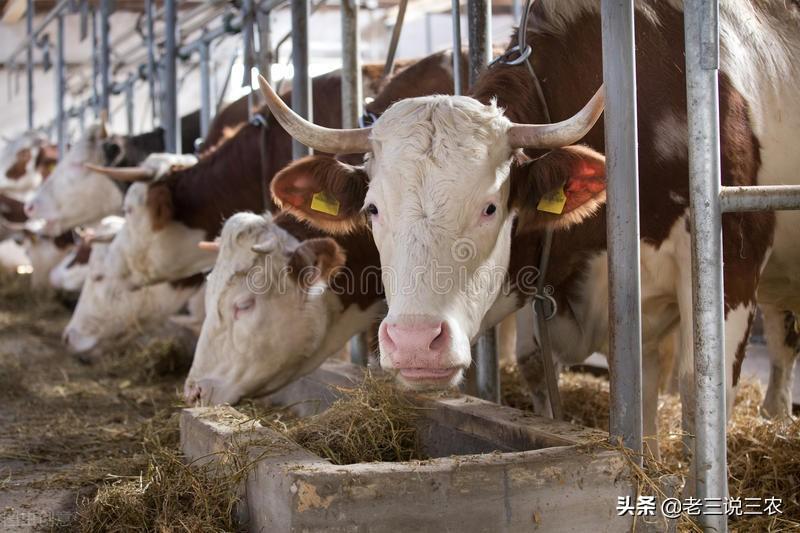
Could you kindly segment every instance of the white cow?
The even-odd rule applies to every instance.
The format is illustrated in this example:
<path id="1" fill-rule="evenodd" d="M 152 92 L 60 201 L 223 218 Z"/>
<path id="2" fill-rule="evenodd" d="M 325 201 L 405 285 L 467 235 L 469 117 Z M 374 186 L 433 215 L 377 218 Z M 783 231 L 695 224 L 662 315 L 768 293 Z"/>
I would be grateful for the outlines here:
<path id="1" fill-rule="evenodd" d="M 208 277 L 206 291 L 206 314 L 191 370 L 185 384 L 184 393 L 187 402 L 204 404 L 235 403 L 245 396 L 263 395 L 277 390 L 298 377 L 315 369 L 328 357 L 336 353 L 352 335 L 366 329 L 385 305 L 376 290 L 360 302 L 348 298 L 348 289 L 331 288 L 332 275 L 346 263 L 341 247 L 332 238 L 316 238 L 300 240 L 275 223 L 271 217 L 239 212 L 224 224 L 221 236 L 218 261 Z M 355 274 L 359 268 L 348 261 Z"/>
<path id="2" fill-rule="evenodd" d="M 109 254 L 109 243 L 93 243 L 89 263 L 89 271 L 72 317 L 64 331 L 63 337 L 70 349 L 77 352 L 86 352 L 96 347 L 102 342 L 114 339 L 126 333 L 141 328 L 159 325 L 181 309 L 189 299 L 198 290 L 202 277 L 188 284 L 182 283 L 174 284 L 166 283 L 158 284 L 135 291 L 128 290 L 119 279 L 107 274 L 106 262 Z"/>

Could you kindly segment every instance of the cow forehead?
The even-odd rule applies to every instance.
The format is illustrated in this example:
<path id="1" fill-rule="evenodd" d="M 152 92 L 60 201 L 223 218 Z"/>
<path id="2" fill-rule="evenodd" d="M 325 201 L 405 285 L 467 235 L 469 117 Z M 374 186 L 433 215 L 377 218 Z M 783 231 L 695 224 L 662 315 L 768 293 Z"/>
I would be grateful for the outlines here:
<path id="1" fill-rule="evenodd" d="M 368 161 L 367 167 L 371 180 L 370 189 L 382 191 L 401 206 L 407 201 L 419 206 L 432 203 L 434 207 L 446 200 L 452 203 L 453 195 L 466 199 L 477 196 L 481 202 L 485 193 L 496 192 L 507 174 L 507 165 L 512 151 L 507 141 L 506 133 L 511 124 L 494 102 L 485 105 L 469 97 L 445 96 L 433 96 L 403 100 L 392 106 L 376 123 L 372 132 L 373 157 Z"/>

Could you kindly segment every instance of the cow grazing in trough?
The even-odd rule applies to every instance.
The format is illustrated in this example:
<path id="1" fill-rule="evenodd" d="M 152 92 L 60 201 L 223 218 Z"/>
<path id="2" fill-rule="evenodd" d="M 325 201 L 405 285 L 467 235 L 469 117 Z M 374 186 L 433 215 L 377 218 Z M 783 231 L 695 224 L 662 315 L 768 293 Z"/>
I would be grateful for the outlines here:
<path id="1" fill-rule="evenodd" d="M 224 224 L 219 245 L 219 257 L 207 280 L 206 295 L 206 314 L 193 362 L 184 390 L 186 402 L 207 405 L 238 402 L 242 397 L 268 394 L 315 369 L 344 345 L 351 336 L 368 328 L 384 309 L 377 252 L 366 230 L 334 238 L 312 229 L 292 217 L 237 213 Z"/>
<path id="2" fill-rule="evenodd" d="M 182 308 L 204 281 L 201 275 L 175 282 L 158 284 L 135 291 L 128 290 L 120 279 L 107 274 L 106 262 L 109 254 L 109 244 L 100 242 L 93 242 L 89 262 L 89 270 L 72 316 L 63 333 L 63 340 L 72 351 L 80 353 L 91 351 L 102 343 L 112 341 L 132 332 L 146 328 L 158 326 Z"/>
<path id="3" fill-rule="evenodd" d="M 559 147 L 580 140 L 600 151 L 604 148 L 603 129 L 587 120 L 565 132 L 562 123 L 539 128 L 512 123 L 541 123 L 545 114 L 525 66 L 492 68 L 479 79 L 471 98 L 441 97 L 402 101 L 388 110 L 370 131 L 324 131 L 286 111 L 268 86 L 264 86 L 272 111 L 297 138 L 325 152 L 371 152 L 363 169 L 330 160 L 327 165 L 300 166 L 273 181 L 273 190 L 289 210 L 328 229 L 343 231 L 359 224 L 354 214 L 363 206 L 369 214 L 383 268 L 398 277 L 399 287 L 414 281 L 417 290 L 404 295 L 387 288 L 389 310 L 380 332 L 381 363 L 413 387 L 452 384 L 470 362 L 468 347 L 479 331 L 530 300 L 532 293 L 517 285 L 521 272 L 538 264 L 543 241 L 540 227 L 551 224 L 561 228 L 555 235 L 547 278 L 559 306 L 550 328 L 555 351 L 566 363 L 581 361 L 593 351 L 607 350 L 606 214 L 602 205 L 602 159 L 587 148 Z M 679 367 L 685 427 L 692 434 L 694 414 L 692 352 L 690 239 L 688 229 L 688 168 L 682 3 L 645 1 L 636 3 L 642 268 L 645 434 L 656 435 L 658 340 L 678 325 L 681 337 Z M 798 66 L 792 59 L 800 53 L 800 8 L 795 4 L 732 0 L 721 5 L 720 113 L 723 185 L 794 183 L 800 155 L 790 144 L 800 125 Z M 800 250 L 790 229 L 800 224 L 800 212 L 724 214 L 723 218 L 727 399 L 733 401 L 756 299 L 785 311 L 800 309 Z M 602 76 L 599 0 L 540 0 L 531 11 L 528 39 L 550 117 L 557 120 L 572 116 L 600 85 Z M 430 273 L 437 263 L 446 265 L 460 265 L 460 279 L 472 280 L 480 268 L 508 267 L 507 276 L 466 284 L 468 290 L 437 291 Z M 338 216 L 308 209 L 311 196 L 322 191 L 341 203 Z M 519 147 L 537 159 L 520 161 Z M 554 190 L 541 205 L 539 195 Z"/>
<path id="4" fill-rule="evenodd" d="M 22 246 L 29 259 L 32 268 L 31 277 L 31 288 L 36 289 L 45 289 L 50 287 L 50 272 L 75 248 L 75 238 L 71 230 L 56 237 L 49 237 L 36 231 L 25 230 L 22 237 Z"/>
<path id="5" fill-rule="evenodd" d="M 195 166 L 181 169 L 157 177 L 152 168 L 141 168 L 138 178 L 146 180 L 131 186 L 125 200 L 127 227 L 113 245 L 125 259 L 115 274 L 127 277 L 132 287 L 179 278 L 209 269 L 213 266 L 216 255 L 197 248 L 197 241 L 213 239 L 218 235 L 225 220 L 236 212 L 245 211 L 260 212 L 274 208 L 265 203 L 265 189 L 276 172 L 291 161 L 291 137 L 268 115 L 265 124 L 256 122 L 245 125 L 232 137 L 206 153 Z M 323 124 L 341 126 L 341 73 L 335 72 L 314 78 L 313 83 L 314 94 L 321 96 L 315 99 L 314 114 Z M 364 70 L 365 88 L 369 89 L 379 80 L 366 77 L 379 72 L 368 65 Z M 119 170 L 94 167 L 113 177 L 127 178 Z"/>

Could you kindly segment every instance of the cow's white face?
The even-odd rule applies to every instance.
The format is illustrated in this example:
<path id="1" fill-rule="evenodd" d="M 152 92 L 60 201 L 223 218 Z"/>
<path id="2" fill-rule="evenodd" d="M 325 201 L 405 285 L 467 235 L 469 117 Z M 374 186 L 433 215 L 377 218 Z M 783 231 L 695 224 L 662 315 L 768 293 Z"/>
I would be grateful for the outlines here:
<path id="1" fill-rule="evenodd" d="M 384 368 L 396 370 L 402 380 L 413 385 L 452 385 L 458 382 L 470 362 L 470 343 L 478 333 L 483 316 L 491 306 L 503 284 L 509 259 L 512 215 L 508 206 L 511 153 L 505 134 L 511 124 L 494 105 L 485 106 L 470 98 L 433 98 L 405 100 L 391 108 L 377 123 L 372 135 L 373 155 L 364 168 L 371 178 L 365 204 L 380 255 L 389 311 L 379 330 L 381 363 Z"/>
<path id="2" fill-rule="evenodd" d="M 79 261 L 77 256 L 81 248 L 76 246 L 49 272 L 49 281 L 51 286 L 57 289 L 69 292 L 80 292 L 89 271 L 89 267 L 88 263 Z"/>
<path id="3" fill-rule="evenodd" d="M 89 272 L 84 284 L 76 307 L 64 333 L 64 339 L 70 349 L 79 352 L 89 351 L 102 342 L 107 341 L 146 324 L 162 322 L 181 308 L 195 291 L 197 287 L 175 287 L 166 283 L 160 284 L 134 291 L 129 291 L 119 279 L 107 274 L 106 262 L 110 252 L 108 244 L 98 243 L 93 245 L 89 265 Z"/>
<path id="4" fill-rule="evenodd" d="M 124 210 L 126 223 L 112 243 L 116 259 L 109 264 L 110 273 L 124 279 L 131 288 L 141 287 L 168 280 L 178 280 L 209 269 L 214 265 L 216 254 L 198 248 L 197 244 L 205 238 L 205 231 L 190 228 L 179 222 L 171 221 L 164 227 L 154 232 L 149 210 L 146 204 L 148 187 L 147 183 L 135 183 L 129 188 L 124 201 Z"/>
<path id="5" fill-rule="evenodd" d="M 184 390 L 186 402 L 205 404 L 236 403 L 242 397 L 269 393 L 282 387 L 298 376 L 315 369 L 330 352 L 321 349 L 332 322 L 332 314 L 340 312 L 337 296 L 329 294 L 327 283 L 329 274 L 344 262 L 338 247 L 332 239 L 311 239 L 302 243 L 275 224 L 271 218 L 240 212 L 226 222 L 221 235 L 219 259 L 207 279 L 205 308 L 206 314 L 193 362 Z M 267 251 L 256 253 L 250 248 L 259 243 L 266 244 Z"/>
<path id="6" fill-rule="evenodd" d="M 547 226 L 564 227 L 577 222 L 590 213 L 605 199 L 604 158 L 586 147 L 572 146 L 555 149 L 533 161 L 511 147 L 523 130 L 512 124 L 494 104 L 486 105 L 467 97 L 436 96 L 404 100 L 392 106 L 375 124 L 369 137 L 370 153 L 363 169 L 318 156 L 298 160 L 276 175 L 270 188 L 278 203 L 298 217 L 330 231 L 347 231 L 369 218 L 380 258 L 389 311 L 379 330 L 381 365 L 413 388 L 439 388 L 456 385 L 471 362 L 470 345 L 477 336 L 487 312 L 508 282 L 525 281 L 528 286 L 531 280 L 507 280 L 514 220 L 528 232 Z"/>
<path id="7" fill-rule="evenodd" d="M 42 175 L 36 167 L 36 159 L 42 145 L 46 143 L 46 139 L 34 133 L 33 135 L 25 135 L 7 144 L 0 155 L 0 192 L 20 201 L 26 201 L 30 195 L 42 182 Z"/>
<path id="8" fill-rule="evenodd" d="M 117 213 L 121 209 L 123 196 L 119 187 L 108 177 L 85 168 L 84 163 L 101 165 L 105 162 L 101 145 L 106 137 L 104 128 L 98 124 L 88 129 L 84 137 L 73 146 L 56 166 L 50 176 L 43 184 L 32 199 L 26 203 L 26 212 L 30 218 L 45 220 L 44 233 L 54 236 L 74 227 L 96 221 L 104 216 Z"/>

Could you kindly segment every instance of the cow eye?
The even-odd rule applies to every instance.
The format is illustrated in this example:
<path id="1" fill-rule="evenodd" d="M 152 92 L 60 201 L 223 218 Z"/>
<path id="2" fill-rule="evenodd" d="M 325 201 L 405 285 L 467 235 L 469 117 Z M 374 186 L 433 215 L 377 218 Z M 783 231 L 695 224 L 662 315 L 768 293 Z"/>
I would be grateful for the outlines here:
<path id="1" fill-rule="evenodd" d="M 378 208 L 372 203 L 371 203 L 367 205 L 366 209 L 367 213 L 371 216 L 377 216 L 378 214 Z"/>
<path id="2" fill-rule="evenodd" d="M 494 203 L 490 203 L 484 208 L 483 213 L 483 215 L 487 217 L 494 215 L 497 209 L 495 204 Z"/>

